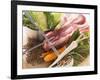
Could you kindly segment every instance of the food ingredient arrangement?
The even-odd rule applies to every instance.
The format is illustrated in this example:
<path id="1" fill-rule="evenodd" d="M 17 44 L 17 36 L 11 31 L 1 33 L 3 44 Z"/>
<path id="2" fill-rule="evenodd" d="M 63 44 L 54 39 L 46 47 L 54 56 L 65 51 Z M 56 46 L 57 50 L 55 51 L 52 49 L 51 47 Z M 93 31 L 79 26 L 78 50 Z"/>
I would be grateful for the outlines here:
<path id="1" fill-rule="evenodd" d="M 88 57 L 90 53 L 89 52 L 89 38 L 90 40 L 89 31 L 89 24 L 88 24 L 86 16 L 84 16 L 84 14 L 63 13 L 53 12 L 41 12 L 27 11 L 23 11 L 23 68 L 32 68 L 53 67 L 65 67 L 74 66 L 78 66 Z"/>

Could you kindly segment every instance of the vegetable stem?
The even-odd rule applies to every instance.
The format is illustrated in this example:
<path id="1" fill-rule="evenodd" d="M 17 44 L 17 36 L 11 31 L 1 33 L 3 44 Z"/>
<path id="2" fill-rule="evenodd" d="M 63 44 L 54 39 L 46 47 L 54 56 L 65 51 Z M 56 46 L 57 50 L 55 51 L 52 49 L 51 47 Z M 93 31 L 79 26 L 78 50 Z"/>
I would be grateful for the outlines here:
<path id="1" fill-rule="evenodd" d="M 58 56 L 58 58 L 48 67 L 52 67 L 56 64 L 66 55 L 71 51 L 77 47 L 79 42 L 83 40 L 89 38 L 82 35 L 84 34 L 81 34 L 75 41 L 71 41 L 73 42 L 63 51 L 65 52 L 61 52 L 63 53 Z"/>
<path id="2" fill-rule="evenodd" d="M 67 54 L 72 50 L 76 48 L 78 45 L 76 41 L 74 41 L 70 44 L 71 45 L 66 48 L 68 49 L 65 49 L 63 53 L 58 56 L 58 58 L 48 67 L 52 67 L 53 66 L 58 62 Z"/>

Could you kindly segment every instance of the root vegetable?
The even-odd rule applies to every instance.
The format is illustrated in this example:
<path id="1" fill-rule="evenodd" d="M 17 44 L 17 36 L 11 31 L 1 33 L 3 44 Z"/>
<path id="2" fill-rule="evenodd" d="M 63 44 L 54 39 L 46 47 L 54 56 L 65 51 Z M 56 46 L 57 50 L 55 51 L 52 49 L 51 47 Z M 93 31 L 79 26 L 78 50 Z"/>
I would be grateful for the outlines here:
<path id="1" fill-rule="evenodd" d="M 46 62 L 50 62 L 56 59 L 57 57 L 57 56 L 53 51 L 49 51 L 45 53 L 43 53 L 41 57 L 44 57 L 44 61 Z M 63 47 L 58 50 L 60 54 L 61 53 L 63 52 L 65 48 Z"/>
<path id="2" fill-rule="evenodd" d="M 53 53 L 52 53 L 48 54 L 48 55 L 44 57 L 44 61 L 46 62 L 50 62 L 56 59 L 58 57 Z"/>

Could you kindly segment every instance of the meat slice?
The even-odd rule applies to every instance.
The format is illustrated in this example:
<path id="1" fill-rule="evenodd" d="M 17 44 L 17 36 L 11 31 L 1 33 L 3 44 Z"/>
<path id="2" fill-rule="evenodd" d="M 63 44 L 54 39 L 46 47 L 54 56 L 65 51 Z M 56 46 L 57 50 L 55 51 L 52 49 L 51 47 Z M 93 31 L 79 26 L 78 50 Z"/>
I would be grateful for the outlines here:
<path id="1" fill-rule="evenodd" d="M 44 35 L 50 40 L 50 44 L 47 44 L 49 43 L 45 41 L 44 45 L 43 46 L 44 50 L 48 51 L 49 50 L 51 49 L 51 46 L 53 46 L 57 47 L 65 45 L 71 36 L 72 36 L 73 32 L 77 30 L 78 28 L 80 31 L 80 33 L 85 32 L 89 30 L 89 27 L 86 21 L 86 20 L 85 16 L 84 16 L 80 14 L 76 14 L 72 15 L 68 16 L 70 17 L 65 17 L 65 14 L 62 20 L 61 18 L 61 21 L 63 24 L 60 29 L 52 31 L 49 32 Z M 67 21 L 64 21 L 65 20 Z"/>

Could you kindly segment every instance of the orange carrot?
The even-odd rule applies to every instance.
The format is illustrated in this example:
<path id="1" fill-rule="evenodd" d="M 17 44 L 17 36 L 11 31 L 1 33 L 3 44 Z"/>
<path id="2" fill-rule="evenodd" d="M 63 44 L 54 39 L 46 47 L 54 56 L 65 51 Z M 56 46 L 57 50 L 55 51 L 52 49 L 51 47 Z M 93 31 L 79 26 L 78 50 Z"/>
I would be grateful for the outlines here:
<path id="1" fill-rule="evenodd" d="M 57 56 L 53 51 L 49 51 L 45 53 L 43 53 L 45 63 L 46 62 L 50 62 L 56 59 L 57 57 Z M 58 50 L 59 52 L 60 53 L 61 53 L 66 49 L 63 47 Z"/>
<path id="2" fill-rule="evenodd" d="M 44 61 L 46 62 L 50 62 L 56 59 L 58 57 L 53 53 L 51 53 L 49 54 L 44 57 Z"/>

